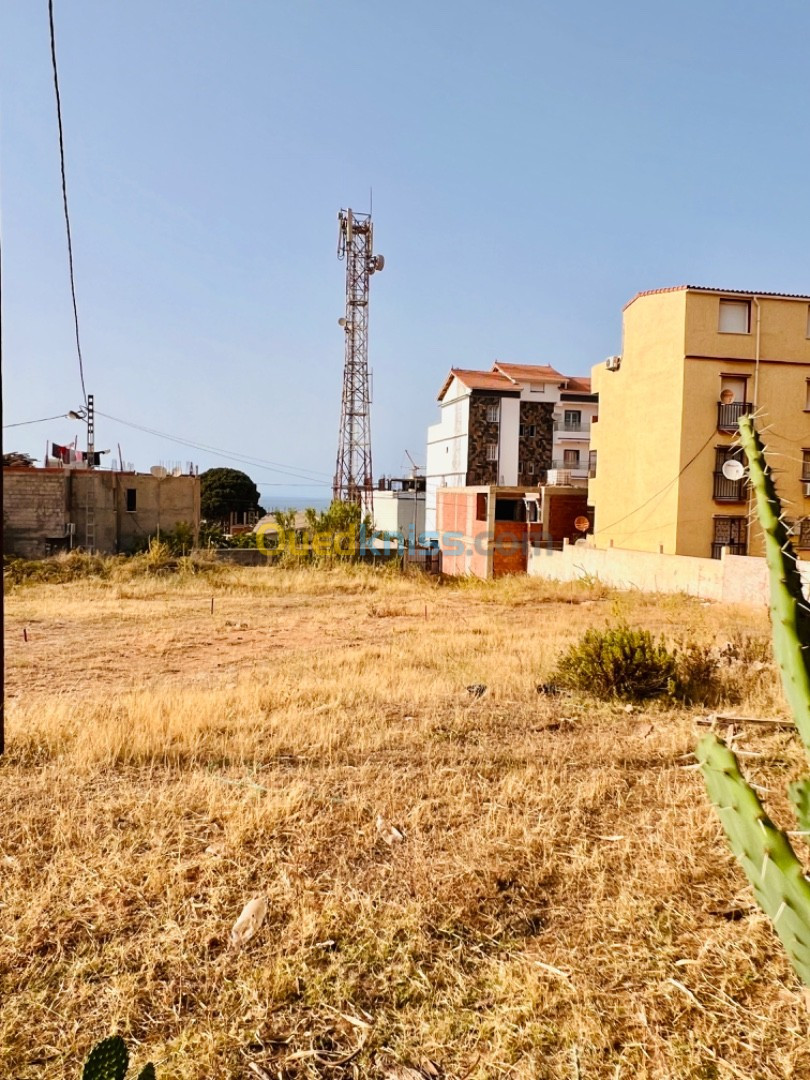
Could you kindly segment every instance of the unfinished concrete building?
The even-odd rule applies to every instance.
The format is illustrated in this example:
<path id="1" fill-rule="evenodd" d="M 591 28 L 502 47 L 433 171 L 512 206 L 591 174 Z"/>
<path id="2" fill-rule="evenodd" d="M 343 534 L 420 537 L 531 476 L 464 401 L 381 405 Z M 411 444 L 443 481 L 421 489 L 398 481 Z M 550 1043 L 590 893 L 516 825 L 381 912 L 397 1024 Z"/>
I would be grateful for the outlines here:
<path id="1" fill-rule="evenodd" d="M 161 530 L 174 530 L 181 522 L 190 526 L 196 543 L 200 519 L 200 481 L 197 475 L 163 476 L 91 469 L 9 467 L 4 469 L 4 554 L 35 558 L 78 547 L 107 554 L 132 552 Z"/>

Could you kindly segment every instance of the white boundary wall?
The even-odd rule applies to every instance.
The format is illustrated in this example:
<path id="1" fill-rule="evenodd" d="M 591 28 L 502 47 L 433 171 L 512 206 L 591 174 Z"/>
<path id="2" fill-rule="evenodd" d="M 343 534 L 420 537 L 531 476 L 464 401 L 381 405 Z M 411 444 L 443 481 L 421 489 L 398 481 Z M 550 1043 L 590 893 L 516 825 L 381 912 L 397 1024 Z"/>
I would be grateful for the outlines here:
<path id="1" fill-rule="evenodd" d="M 768 606 L 769 600 L 769 583 L 765 558 L 729 555 L 725 549 L 720 560 L 630 550 L 617 548 L 599 549 L 582 544 L 566 545 L 561 552 L 533 546 L 529 551 L 528 575 L 558 581 L 574 581 L 589 577 L 598 578 L 604 585 L 620 589 L 654 593 L 684 593 L 706 599 L 754 607 Z M 806 594 L 810 586 L 810 563 L 800 564 Z"/>

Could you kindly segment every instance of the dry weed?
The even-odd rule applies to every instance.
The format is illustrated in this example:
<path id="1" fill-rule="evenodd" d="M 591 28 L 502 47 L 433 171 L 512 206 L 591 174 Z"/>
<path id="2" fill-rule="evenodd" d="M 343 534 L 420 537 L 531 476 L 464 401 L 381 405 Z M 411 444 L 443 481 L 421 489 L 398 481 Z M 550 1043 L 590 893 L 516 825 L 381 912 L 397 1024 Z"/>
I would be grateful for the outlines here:
<path id="1" fill-rule="evenodd" d="M 414 1076 L 570 1080 L 575 1064 L 583 1078 L 787 1078 L 810 1073 L 807 1023 L 795 981 L 766 920 L 751 905 L 694 770 L 694 715 L 654 705 L 635 711 L 535 691 L 566 644 L 619 615 L 672 639 L 687 628 L 696 642 L 721 647 L 739 629 L 760 640 L 765 620 L 679 598 L 667 603 L 517 579 L 491 584 L 443 584 L 349 567 L 330 570 L 226 569 L 212 581 L 193 576 L 27 586 L 10 598 L 8 749 L 0 768 L 2 902 L 0 917 L 0 1076 L 50 1080 L 75 1075 L 91 1043 L 118 1030 L 164 1080 Z M 759 782 L 781 792 L 798 756 L 790 733 L 750 731 L 740 737 Z M 741 688 L 740 711 L 769 716 L 783 709 L 770 666 Z M 229 946 L 234 917 L 250 896 L 267 900 L 260 928 L 241 949 Z M 398 613 L 369 619 L 369 604 Z M 385 843 L 378 821 L 403 838 Z M 480 698 L 466 692 L 470 683 L 488 687 Z"/>

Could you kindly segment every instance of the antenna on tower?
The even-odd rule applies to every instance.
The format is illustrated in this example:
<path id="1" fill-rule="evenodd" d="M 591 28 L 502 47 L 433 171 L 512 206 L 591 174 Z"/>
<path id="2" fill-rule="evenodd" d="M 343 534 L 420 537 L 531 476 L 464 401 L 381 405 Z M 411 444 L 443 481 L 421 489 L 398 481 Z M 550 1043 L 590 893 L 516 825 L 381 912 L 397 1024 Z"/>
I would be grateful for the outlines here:
<path id="1" fill-rule="evenodd" d="M 370 408 L 371 400 L 368 358 L 368 316 L 370 275 L 385 268 L 383 255 L 373 255 L 373 228 L 371 214 L 356 213 L 349 209 L 339 211 L 338 259 L 346 260 L 346 299 L 345 316 L 337 320 L 345 334 L 345 352 L 340 425 L 336 469 L 333 484 L 333 500 L 359 504 L 364 514 L 373 513 L 373 482 L 370 427 Z"/>

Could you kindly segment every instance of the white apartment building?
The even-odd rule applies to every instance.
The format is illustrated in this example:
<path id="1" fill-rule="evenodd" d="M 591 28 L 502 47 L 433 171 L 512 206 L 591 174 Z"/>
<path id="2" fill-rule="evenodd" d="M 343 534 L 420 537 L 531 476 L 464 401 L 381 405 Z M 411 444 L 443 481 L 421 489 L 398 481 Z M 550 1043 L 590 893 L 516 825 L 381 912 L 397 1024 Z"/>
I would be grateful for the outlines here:
<path id="1" fill-rule="evenodd" d="M 590 428 L 598 413 L 598 397 L 591 391 L 590 378 L 566 377 L 547 365 L 519 365 L 496 362 L 490 371 L 451 369 L 438 396 L 441 409 L 439 422 L 428 429 L 426 480 L 425 529 L 430 532 L 436 529 L 436 490 L 440 487 L 495 485 L 511 487 L 540 485 L 548 480 L 559 484 L 586 483 L 588 474 Z"/>

